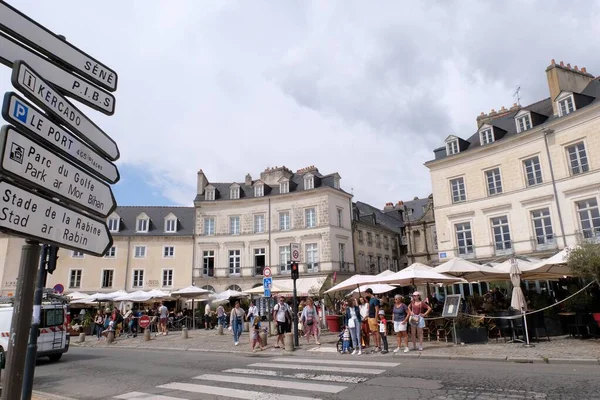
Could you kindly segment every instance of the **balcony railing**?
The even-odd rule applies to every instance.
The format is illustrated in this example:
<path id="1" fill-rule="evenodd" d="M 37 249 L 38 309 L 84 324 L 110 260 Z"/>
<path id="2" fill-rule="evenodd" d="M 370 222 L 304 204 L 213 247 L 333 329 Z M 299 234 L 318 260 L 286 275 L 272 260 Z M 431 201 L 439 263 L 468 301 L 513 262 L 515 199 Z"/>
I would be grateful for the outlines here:
<path id="1" fill-rule="evenodd" d="M 494 244 L 494 254 L 497 256 L 510 255 L 514 253 L 512 241 L 503 241 Z"/>
<path id="2" fill-rule="evenodd" d="M 556 237 L 552 234 L 547 234 L 549 235 L 544 235 L 531 238 L 535 251 L 543 251 L 552 250 L 557 248 L 557 244 Z"/>
<path id="3" fill-rule="evenodd" d="M 591 228 L 589 229 L 585 229 L 577 232 L 578 241 L 581 243 L 590 243 L 599 244 L 600 242 L 600 228 Z"/>

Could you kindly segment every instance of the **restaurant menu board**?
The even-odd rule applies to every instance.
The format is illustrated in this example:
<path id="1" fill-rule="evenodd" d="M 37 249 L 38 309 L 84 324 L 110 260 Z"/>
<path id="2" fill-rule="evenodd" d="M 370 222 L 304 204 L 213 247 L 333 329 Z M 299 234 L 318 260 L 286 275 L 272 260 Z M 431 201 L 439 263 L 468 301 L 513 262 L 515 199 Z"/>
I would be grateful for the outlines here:
<path id="1" fill-rule="evenodd" d="M 447 317 L 453 318 L 458 316 L 459 308 L 460 310 L 461 294 L 457 295 L 447 295 L 445 301 L 442 316 Z"/>

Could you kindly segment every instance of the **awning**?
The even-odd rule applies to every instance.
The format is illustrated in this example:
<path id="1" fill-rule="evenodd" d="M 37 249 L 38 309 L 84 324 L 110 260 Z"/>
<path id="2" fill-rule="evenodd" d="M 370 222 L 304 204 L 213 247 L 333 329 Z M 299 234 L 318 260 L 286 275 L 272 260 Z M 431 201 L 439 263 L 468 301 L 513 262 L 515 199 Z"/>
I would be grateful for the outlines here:
<path id="1" fill-rule="evenodd" d="M 297 279 L 296 283 L 297 291 L 297 295 L 301 297 L 312 296 L 318 296 L 320 291 L 328 276 L 323 276 L 321 277 L 313 277 L 301 278 Z M 286 291 L 278 294 L 288 296 L 293 294 L 293 283 L 292 279 L 283 279 L 273 280 L 273 285 Z"/>

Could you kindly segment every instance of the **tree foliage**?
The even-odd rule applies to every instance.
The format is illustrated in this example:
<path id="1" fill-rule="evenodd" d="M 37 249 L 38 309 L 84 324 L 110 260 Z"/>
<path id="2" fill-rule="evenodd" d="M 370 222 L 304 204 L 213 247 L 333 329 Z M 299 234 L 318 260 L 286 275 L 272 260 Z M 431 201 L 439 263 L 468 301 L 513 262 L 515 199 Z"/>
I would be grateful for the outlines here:
<path id="1" fill-rule="evenodd" d="M 593 280 L 600 282 L 600 244 L 586 243 L 569 252 L 567 265 L 574 274 L 583 278 Z"/>

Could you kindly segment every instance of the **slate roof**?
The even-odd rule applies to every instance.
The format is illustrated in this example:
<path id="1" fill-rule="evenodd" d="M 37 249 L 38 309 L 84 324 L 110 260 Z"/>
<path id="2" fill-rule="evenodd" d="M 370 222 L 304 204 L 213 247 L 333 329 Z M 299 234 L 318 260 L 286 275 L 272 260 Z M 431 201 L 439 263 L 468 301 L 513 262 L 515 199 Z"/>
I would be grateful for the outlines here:
<path id="1" fill-rule="evenodd" d="M 408 208 L 412 208 L 412 215 L 406 215 L 407 222 L 411 222 L 419 220 L 422 218 L 425 212 L 424 207 L 428 205 L 433 201 L 429 198 L 418 198 L 413 200 L 408 201 L 404 201 L 404 205 Z"/>
<path id="2" fill-rule="evenodd" d="M 306 190 L 304 188 L 304 176 L 309 173 L 314 176 L 314 188 L 325 187 L 334 188 L 334 178 L 339 175 L 335 173 L 323 175 L 317 171 L 311 171 L 299 174 L 293 173 L 289 179 L 289 193 Z M 253 180 L 251 185 L 246 185 L 245 181 L 239 182 L 217 183 L 211 182 L 207 185 L 216 187 L 215 200 L 232 200 L 230 197 L 230 186 L 236 183 L 240 186 L 240 199 L 249 198 L 254 198 L 254 184 L 259 180 Z M 281 194 L 279 185 L 270 185 L 264 184 L 264 196 L 259 197 L 273 196 Z M 206 189 L 204 194 L 197 194 L 194 201 L 205 201 Z M 345 193 L 342 189 L 336 189 Z"/>
<path id="3" fill-rule="evenodd" d="M 356 217 L 356 211 L 358 211 L 358 217 L 360 221 L 373 225 L 375 220 L 376 225 L 380 225 L 397 233 L 397 234 L 401 234 L 404 223 L 398 218 L 387 214 L 373 206 L 359 201 L 354 203 L 353 204 L 355 219 Z"/>
<path id="4" fill-rule="evenodd" d="M 528 133 L 527 131 L 519 133 L 517 131 L 516 124 L 514 118 L 519 111 L 524 110 L 531 111 L 548 118 L 543 122 L 535 127 L 542 126 L 561 117 L 554 116 L 552 106 L 552 99 L 548 98 L 526 106 L 486 122 L 485 123 L 506 131 L 506 133 L 499 141 L 516 135 L 520 135 Z M 600 103 L 600 80 L 597 78 L 592 80 L 580 94 L 594 98 L 589 104 L 593 104 Z M 467 139 L 468 145 L 467 149 L 462 149 L 459 154 L 481 146 L 479 132 L 478 130 Z M 446 151 L 446 147 L 442 146 L 433 150 L 436 160 L 444 159 L 455 155 L 447 156 Z M 575 114 L 586 105 L 578 106 Z"/>
<path id="5" fill-rule="evenodd" d="M 195 221 L 195 207 L 157 206 L 120 206 L 114 211 L 120 218 L 119 232 L 111 232 L 113 236 L 193 236 Z M 147 233 L 136 232 L 136 219 L 141 213 L 145 213 L 149 218 L 149 228 Z M 178 219 L 177 231 L 173 233 L 165 232 L 165 217 L 172 213 Z"/>

